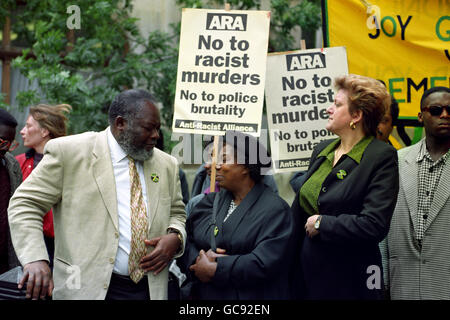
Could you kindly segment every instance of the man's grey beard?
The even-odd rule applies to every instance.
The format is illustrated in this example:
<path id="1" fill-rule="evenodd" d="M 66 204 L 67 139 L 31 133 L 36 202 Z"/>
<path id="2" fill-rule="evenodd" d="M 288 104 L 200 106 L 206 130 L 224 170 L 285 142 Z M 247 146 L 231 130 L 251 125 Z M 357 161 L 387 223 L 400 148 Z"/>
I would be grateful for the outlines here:
<path id="1" fill-rule="evenodd" d="M 144 148 L 139 148 L 135 146 L 133 142 L 134 138 L 132 134 L 129 130 L 127 130 L 121 134 L 117 137 L 117 141 L 118 143 L 127 155 L 128 155 L 135 160 L 140 161 L 145 161 L 151 158 L 151 157 L 153 153 L 153 149 L 152 148 L 149 152 Z"/>

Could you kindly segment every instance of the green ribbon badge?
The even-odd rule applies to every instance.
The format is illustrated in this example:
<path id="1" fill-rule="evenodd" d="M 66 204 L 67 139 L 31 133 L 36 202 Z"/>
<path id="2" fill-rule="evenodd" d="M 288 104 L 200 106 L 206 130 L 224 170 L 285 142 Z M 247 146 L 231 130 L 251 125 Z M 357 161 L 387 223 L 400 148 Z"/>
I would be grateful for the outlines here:
<path id="1" fill-rule="evenodd" d="M 151 180 L 156 183 L 159 182 L 159 178 L 157 174 L 156 173 L 152 173 L 151 176 Z"/>
<path id="2" fill-rule="evenodd" d="M 347 175 L 346 171 L 341 169 L 341 170 L 338 171 L 336 175 L 338 179 L 343 180 L 346 175 Z"/>
<path id="3" fill-rule="evenodd" d="M 215 226 L 214 231 L 214 236 L 218 236 L 217 235 L 219 231 L 219 230 L 217 226 Z"/>

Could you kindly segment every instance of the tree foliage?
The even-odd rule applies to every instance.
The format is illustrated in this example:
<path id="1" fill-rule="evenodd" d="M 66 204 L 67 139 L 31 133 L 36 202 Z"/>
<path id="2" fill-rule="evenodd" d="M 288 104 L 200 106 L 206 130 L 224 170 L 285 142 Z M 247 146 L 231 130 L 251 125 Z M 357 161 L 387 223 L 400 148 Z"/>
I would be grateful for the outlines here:
<path id="1" fill-rule="evenodd" d="M 21 107 L 43 102 L 52 104 L 65 103 L 72 105 L 73 111 L 70 117 L 70 132 L 76 133 L 88 130 L 100 130 L 107 126 L 107 109 L 112 99 L 122 90 L 135 87 L 147 88 L 160 100 L 166 110 L 170 110 L 173 103 L 172 97 L 175 87 L 177 52 L 177 31 L 172 35 L 156 31 L 144 40 L 137 27 L 136 19 L 131 17 L 132 7 L 130 1 L 115 0 L 101 1 L 82 0 L 76 2 L 81 12 L 81 30 L 74 30 L 74 43 L 70 42 L 69 30 L 66 25 L 66 20 L 72 15 L 66 10 L 74 1 L 62 0 L 28 0 L 26 6 L 26 10 L 11 10 L 15 14 L 13 27 L 19 38 L 29 42 L 31 46 L 23 51 L 22 56 L 15 59 L 13 63 L 30 81 L 36 80 L 40 90 L 29 90 L 18 93 L 17 99 Z M 166 124 L 171 117 L 171 112 L 162 112 Z M 26 58 L 29 53 L 33 53 L 34 59 Z M 26 29 L 21 25 L 21 21 L 29 25 Z M 8 11 L 2 6 L 3 12 Z"/>
<path id="2" fill-rule="evenodd" d="M 278 52 L 299 49 L 300 45 L 296 41 L 292 33 L 296 28 L 301 27 L 304 33 L 314 32 L 320 26 L 320 5 L 318 0 L 305 0 L 301 1 L 279 0 L 271 0 L 271 19 L 270 28 L 271 36 L 269 42 L 269 52 Z M 177 3 L 184 7 L 201 8 L 224 8 L 224 0 L 177 0 Z M 241 10 L 261 10 L 261 0 L 226 0 L 232 9 Z M 311 47 L 315 44 L 308 38 L 307 46 Z"/>
<path id="3" fill-rule="evenodd" d="M 114 97 L 124 89 L 137 87 L 146 88 L 156 96 L 163 106 L 162 114 L 163 125 L 170 126 L 172 121 L 174 96 L 176 81 L 179 34 L 179 24 L 173 27 L 170 33 L 154 31 L 145 39 L 139 32 L 135 18 L 131 17 L 132 0 L 112 0 L 106 1 L 76 0 L 81 12 L 81 29 L 70 32 L 65 23 L 72 13 L 67 13 L 67 8 L 75 2 L 71 0 L 27 0 L 25 6 L 17 6 L 16 0 L 2 0 L 0 7 L 0 21 L 2 25 L 5 16 L 11 15 L 13 32 L 17 34 L 17 42 L 28 47 L 13 63 L 30 81 L 37 81 L 40 90 L 29 90 L 18 93 L 17 99 L 21 108 L 41 102 L 53 104 L 66 103 L 72 105 L 73 111 L 70 117 L 70 132 L 75 133 L 91 130 L 100 130 L 107 126 L 107 108 Z M 300 46 L 294 42 L 291 32 L 295 27 L 300 26 L 306 30 L 315 30 L 320 22 L 320 8 L 316 2 L 304 0 L 293 5 L 290 0 L 272 0 L 271 34 L 269 51 L 282 51 L 296 49 Z M 180 7 L 206 7 L 223 5 L 223 1 L 211 0 L 176 0 Z M 261 8 L 260 1 L 248 0 L 229 0 L 232 9 L 247 10 Z M 34 58 L 27 58 L 30 53 Z"/>

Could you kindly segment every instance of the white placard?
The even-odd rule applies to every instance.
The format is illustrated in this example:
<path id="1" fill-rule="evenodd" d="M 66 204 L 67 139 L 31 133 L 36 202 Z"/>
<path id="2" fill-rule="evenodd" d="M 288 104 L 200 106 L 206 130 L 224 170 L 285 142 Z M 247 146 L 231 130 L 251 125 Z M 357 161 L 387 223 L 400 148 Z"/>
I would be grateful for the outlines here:
<path id="1" fill-rule="evenodd" d="M 285 172 L 307 170 L 310 158 L 313 149 L 320 141 L 337 137 L 325 128 L 328 120 L 327 107 L 333 103 L 334 97 L 333 82 L 337 76 L 349 74 L 345 47 L 334 47 L 332 48 L 302 50 L 282 53 L 270 54 L 267 63 L 266 98 L 267 116 L 274 172 Z"/>
<path id="2" fill-rule="evenodd" d="M 259 136 L 261 128 L 261 123 L 264 95 L 265 78 L 270 17 L 270 11 L 248 11 L 192 9 L 183 9 L 182 18 L 179 54 L 173 124 L 172 128 L 174 132 L 216 135 L 222 135 L 228 130 L 235 130 L 249 133 Z"/>

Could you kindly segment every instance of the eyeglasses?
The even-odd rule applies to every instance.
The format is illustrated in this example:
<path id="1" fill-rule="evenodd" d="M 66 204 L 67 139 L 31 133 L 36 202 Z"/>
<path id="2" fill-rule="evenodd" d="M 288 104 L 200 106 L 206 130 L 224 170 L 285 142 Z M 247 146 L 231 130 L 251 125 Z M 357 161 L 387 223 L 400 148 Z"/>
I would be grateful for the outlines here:
<path id="1" fill-rule="evenodd" d="M 11 142 L 12 141 L 4 140 L 0 138 L 0 150 L 6 150 L 10 152 L 16 149 L 19 145 L 20 144 L 16 141 L 15 140 Z"/>
<path id="2" fill-rule="evenodd" d="M 447 115 L 450 115 L 450 105 L 445 106 L 441 106 L 434 105 L 426 107 L 422 110 L 427 111 L 433 116 L 440 116 L 445 108 Z"/>

